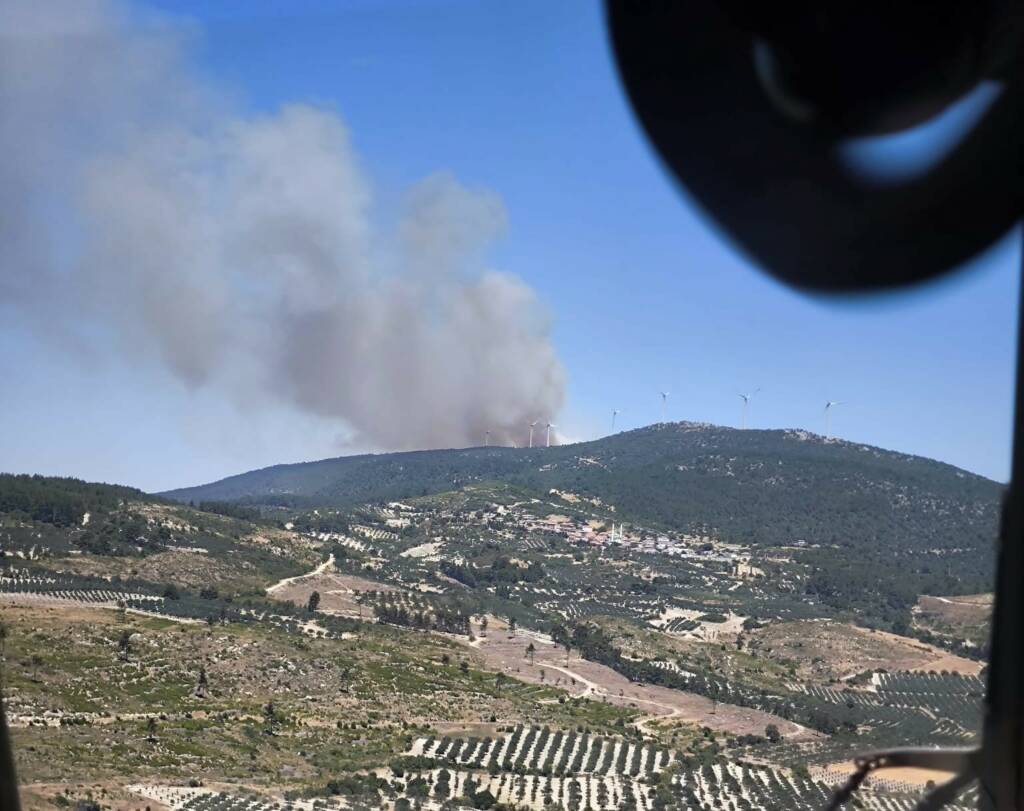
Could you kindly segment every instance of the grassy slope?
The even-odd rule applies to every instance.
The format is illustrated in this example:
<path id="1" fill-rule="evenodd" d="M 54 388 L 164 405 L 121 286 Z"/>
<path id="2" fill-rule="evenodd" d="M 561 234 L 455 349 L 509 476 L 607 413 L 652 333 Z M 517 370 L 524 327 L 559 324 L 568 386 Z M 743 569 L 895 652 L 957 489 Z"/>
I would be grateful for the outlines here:
<path id="1" fill-rule="evenodd" d="M 560 690 L 508 682 L 496 698 L 493 674 L 480 670 L 473 652 L 443 637 L 368 625 L 359 638 L 344 640 L 313 639 L 256 626 L 188 626 L 147 618 L 119 619 L 117 612 L 92 609 L 26 609 L 5 607 L 8 713 L 25 717 L 53 711 L 80 715 L 86 722 L 53 728 L 31 727 L 13 730 L 21 782 L 118 779 L 227 779 L 318 786 L 345 770 L 382 765 L 405 748 L 408 731 L 401 726 L 452 721 L 487 721 L 493 712 L 499 720 L 586 726 L 608 730 L 631 713 L 584 699 L 559 703 Z M 271 736 L 264 733 L 263 707 L 270 700 L 284 720 Z M 200 665 L 207 669 L 211 694 L 204 700 L 193 696 Z M 117 639 L 125 629 L 133 634 L 129 662 L 118 660 Z M 157 716 L 158 742 L 146 743 L 146 717 Z"/>

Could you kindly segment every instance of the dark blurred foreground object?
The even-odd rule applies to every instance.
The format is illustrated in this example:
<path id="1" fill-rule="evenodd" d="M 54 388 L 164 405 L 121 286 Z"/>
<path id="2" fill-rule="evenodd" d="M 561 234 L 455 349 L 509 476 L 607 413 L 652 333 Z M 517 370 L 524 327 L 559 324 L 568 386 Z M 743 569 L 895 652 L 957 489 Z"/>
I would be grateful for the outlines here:
<path id="1" fill-rule="evenodd" d="M 761 267 L 791 285 L 814 291 L 865 291 L 899 287 L 941 275 L 983 251 L 1021 219 L 1024 208 L 1024 105 L 1022 101 L 1022 1 L 968 0 L 768 2 L 760 0 L 607 0 L 608 24 L 622 80 L 638 118 L 666 165 L 711 219 Z M 933 790 L 917 808 L 939 808 L 975 777 L 980 780 L 983 809 L 1024 809 L 1024 587 L 1024 332 L 1019 332 L 1013 468 L 1002 523 L 982 747 L 974 750 L 901 750 L 858 757 L 856 773 L 834 796 L 831 809 L 845 802 L 872 770 L 901 764 L 956 771 L 957 777 Z M 998 96 L 948 155 L 911 180 L 883 182 L 857 174 L 840 159 L 840 148 L 852 138 L 900 132 L 930 120 L 984 82 L 998 82 Z"/>
<path id="2" fill-rule="evenodd" d="M 1024 181 L 1019 0 L 826 0 L 794 2 L 751 0 L 609 0 L 608 20 L 621 77 L 639 120 L 665 163 L 712 220 L 762 267 L 790 284 L 816 290 L 857 290 L 892 287 L 938 275 L 966 261 L 1007 232 L 1024 211 Z M 1002 89 L 975 127 L 939 165 L 911 182 L 884 185 L 851 171 L 836 154 L 846 138 L 897 132 L 928 120 L 986 80 L 1002 83 Z"/>

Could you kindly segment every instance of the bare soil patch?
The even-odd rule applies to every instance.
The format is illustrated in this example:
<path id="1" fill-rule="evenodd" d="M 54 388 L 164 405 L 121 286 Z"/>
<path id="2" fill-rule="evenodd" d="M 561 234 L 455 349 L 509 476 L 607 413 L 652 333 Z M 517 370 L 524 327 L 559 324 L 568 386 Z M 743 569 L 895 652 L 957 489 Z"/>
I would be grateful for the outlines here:
<path id="1" fill-rule="evenodd" d="M 58 796 L 66 796 L 70 801 L 72 809 L 77 800 L 91 797 L 99 801 L 102 807 L 111 811 L 141 811 L 148 806 L 151 811 L 163 811 L 168 807 L 161 803 L 151 800 L 143 801 L 115 781 L 100 781 L 95 783 L 69 783 L 65 784 L 51 783 L 37 783 L 19 786 L 19 791 L 22 811 L 54 811 L 59 807 L 55 801 Z"/>
<path id="2" fill-rule="evenodd" d="M 950 654 L 942 649 L 912 639 L 881 631 L 871 631 L 848 624 L 825 620 L 808 620 L 773 624 L 752 633 L 750 647 L 759 654 L 776 660 L 794 663 L 799 677 L 827 681 L 846 678 L 854 674 L 873 669 L 935 671 L 946 670 L 968 674 L 977 674 L 981 667 L 980 663 Z"/>
<path id="3" fill-rule="evenodd" d="M 981 644 L 987 639 L 993 607 L 993 594 L 978 594 L 946 597 L 922 595 L 913 610 L 916 623 L 936 633 Z"/>
<path id="4" fill-rule="evenodd" d="M 383 592 L 399 591 L 395 587 L 359 576 L 324 569 L 324 570 L 283 581 L 268 589 L 268 596 L 276 600 L 292 603 L 299 606 L 305 605 L 313 591 L 319 592 L 320 596 L 319 610 L 326 613 L 355 617 L 372 614 L 372 609 L 360 605 L 356 598 L 362 593 L 378 591 Z"/>
<path id="5" fill-rule="evenodd" d="M 635 683 L 608 667 L 579 658 L 578 653 L 571 653 L 567 664 L 565 648 L 557 647 L 545 638 L 524 632 L 511 637 L 507 632 L 492 628 L 475 648 L 484 658 L 489 668 L 505 672 L 523 681 L 560 687 L 575 695 L 626 707 L 631 707 L 653 717 L 700 724 L 715 730 L 739 734 L 763 734 L 767 724 L 775 724 L 785 736 L 798 740 L 817 737 L 817 733 L 773 715 L 758 710 L 718 703 L 699 695 L 664 687 Z M 532 663 L 526 650 L 532 642 L 535 650 Z"/>

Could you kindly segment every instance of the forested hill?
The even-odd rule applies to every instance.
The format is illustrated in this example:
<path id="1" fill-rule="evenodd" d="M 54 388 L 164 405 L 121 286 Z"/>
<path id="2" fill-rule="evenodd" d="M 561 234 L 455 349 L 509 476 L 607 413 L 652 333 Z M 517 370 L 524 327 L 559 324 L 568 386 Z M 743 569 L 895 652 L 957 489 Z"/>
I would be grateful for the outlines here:
<path id="1" fill-rule="evenodd" d="M 0 514 L 19 515 L 26 519 L 43 522 L 60 527 L 80 525 L 85 515 L 109 512 L 128 500 L 136 501 L 151 500 L 151 497 L 134 488 L 108 484 L 87 482 L 74 478 L 0 473 Z"/>
<path id="2" fill-rule="evenodd" d="M 205 485 L 162 494 L 180 501 L 234 501 L 303 507 L 335 506 L 412 497 L 455 489 L 477 481 L 504 481 L 542 494 L 553 488 L 602 499 L 623 518 L 679 530 L 708 530 L 730 541 L 779 544 L 803 540 L 810 544 L 877 545 L 919 549 L 939 548 L 988 549 L 995 535 L 1003 485 L 936 461 L 792 430 L 742 430 L 686 422 L 661 424 L 584 443 L 548 448 L 521 449 L 494 447 L 353 456 L 265 468 Z"/>
<path id="3" fill-rule="evenodd" d="M 220 554 L 231 551 L 237 539 L 268 531 L 266 522 L 255 525 L 250 519 L 259 519 L 259 510 L 244 505 L 201 502 L 193 509 L 130 487 L 82 481 L 74 478 L 0 473 L 0 558 L 18 557 L 22 560 L 67 555 L 141 556 L 176 548 L 202 547 Z"/>

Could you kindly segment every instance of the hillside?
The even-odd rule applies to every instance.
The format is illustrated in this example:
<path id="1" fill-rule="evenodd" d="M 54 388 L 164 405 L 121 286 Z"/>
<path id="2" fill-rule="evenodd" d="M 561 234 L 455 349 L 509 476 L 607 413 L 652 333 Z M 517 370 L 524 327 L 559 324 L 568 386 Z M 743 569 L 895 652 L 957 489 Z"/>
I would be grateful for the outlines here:
<path id="1" fill-rule="evenodd" d="M 588 442 L 549 448 L 520 449 L 497 447 L 354 456 L 265 468 L 200 486 L 161 494 L 181 502 L 230 501 L 297 507 L 345 507 L 360 503 L 400 499 L 453 490 L 475 482 L 500 481 L 544 494 L 554 488 L 597 499 L 614 508 L 616 516 L 680 531 L 712 534 L 731 542 L 778 545 L 804 540 L 809 544 L 916 549 L 989 548 L 995 536 L 1002 485 L 937 461 L 791 430 L 741 430 L 684 422 L 652 426 Z"/>
<path id="2" fill-rule="evenodd" d="M 86 513 L 108 512 L 126 500 L 153 500 L 153 498 L 134 488 L 98 483 L 92 483 L 72 478 L 31 475 L 0 474 L 0 513 L 18 513 L 29 519 L 64 527 L 81 524 Z"/>
<path id="3" fill-rule="evenodd" d="M 188 507 L 127 487 L 54 477 L 0 474 L 0 559 L 10 559 L 12 569 L 32 562 L 32 566 L 55 566 L 62 576 L 92 578 L 89 587 L 115 578 L 139 591 L 159 593 L 168 583 L 198 588 L 226 583 L 236 592 L 261 591 L 264 577 L 295 573 L 315 558 L 299 536 L 263 522 L 254 522 L 238 516 L 232 505 L 201 505 L 204 509 Z"/>
<path id="4" fill-rule="evenodd" d="M 903 745 L 970 745 L 977 740 L 987 645 L 991 554 L 998 485 L 934 462 L 791 432 L 743 432 L 684 424 L 648 429 L 582 445 L 530 451 L 483 449 L 360 457 L 259 471 L 233 480 L 238 493 L 256 480 L 277 491 L 229 502 L 216 486 L 191 492 L 196 507 L 135 490 L 62 479 L 0 475 L 0 607 L 6 650 L 0 656 L 20 775 L 31 811 L 97 798 L 112 811 L 136 811 L 143 802 L 176 811 L 400 809 L 461 806 L 577 809 L 742 807 L 732 800 L 750 797 L 762 808 L 820 808 L 854 753 Z M 882 785 L 872 811 L 911 809 L 918 784 Z M 800 525 L 835 533 L 845 547 L 794 529 Z M 715 532 L 672 530 L 671 523 L 715 526 Z"/>

